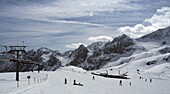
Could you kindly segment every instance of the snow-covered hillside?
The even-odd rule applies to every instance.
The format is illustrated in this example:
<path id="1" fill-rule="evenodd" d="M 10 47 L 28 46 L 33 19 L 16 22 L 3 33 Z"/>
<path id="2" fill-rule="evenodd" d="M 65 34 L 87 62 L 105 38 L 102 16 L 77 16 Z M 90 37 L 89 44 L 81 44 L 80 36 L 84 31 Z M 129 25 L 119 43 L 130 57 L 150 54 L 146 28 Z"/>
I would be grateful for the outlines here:
<path id="1" fill-rule="evenodd" d="M 121 73 L 128 71 L 128 77 L 131 79 L 124 80 L 122 79 L 106 78 L 98 76 L 95 76 L 95 80 L 92 79 L 94 75 L 91 74 L 91 71 L 87 71 L 80 68 L 75 67 L 71 66 L 67 66 L 69 67 L 64 67 L 57 70 L 53 72 L 42 72 L 38 74 L 37 72 L 23 73 L 21 73 L 21 77 L 20 86 L 19 88 L 16 88 L 16 83 L 14 80 L 14 73 L 1 73 L 0 76 L 0 94 L 168 94 L 170 93 L 169 89 L 170 85 L 170 76 L 165 78 L 163 75 L 159 75 L 151 73 L 151 71 L 157 71 L 161 72 L 163 70 L 159 70 L 160 67 L 165 67 L 163 66 L 146 71 L 150 73 L 139 72 L 142 74 L 138 74 L 136 70 L 129 70 L 131 69 L 125 70 L 120 70 L 120 74 Z M 103 69 L 99 69 L 101 70 L 93 71 L 94 72 L 104 72 L 107 70 L 109 74 L 114 74 L 118 73 L 118 70 Z M 30 80 L 30 84 L 29 86 L 26 77 L 29 75 L 33 77 Z M 76 83 L 80 83 L 84 85 L 83 86 L 73 85 L 73 80 L 76 80 Z M 34 83 L 34 77 L 41 79 L 39 82 Z M 64 79 L 66 78 L 67 80 L 67 84 L 64 84 Z M 122 80 L 122 87 L 120 84 L 119 86 L 120 80 Z M 152 82 L 150 82 L 150 79 L 152 79 Z M 166 66 L 170 67 L 169 65 Z M 142 77 L 141 79 L 139 78 Z"/>
<path id="2" fill-rule="evenodd" d="M 114 66 L 118 67 L 118 65 L 122 66 L 119 68 L 124 68 L 122 67 L 129 68 L 137 68 L 150 67 L 164 63 L 169 63 L 170 57 L 169 59 L 170 54 L 169 51 L 168 50 L 169 48 L 170 50 L 170 46 L 161 46 L 163 47 L 155 48 L 151 50 L 146 51 L 134 54 L 128 57 L 123 57 L 116 61 L 117 62 L 112 62 L 108 63 L 105 67 L 110 67 Z M 164 50 L 165 48 L 166 50 L 167 51 L 169 52 L 167 52 L 163 52 Z"/>

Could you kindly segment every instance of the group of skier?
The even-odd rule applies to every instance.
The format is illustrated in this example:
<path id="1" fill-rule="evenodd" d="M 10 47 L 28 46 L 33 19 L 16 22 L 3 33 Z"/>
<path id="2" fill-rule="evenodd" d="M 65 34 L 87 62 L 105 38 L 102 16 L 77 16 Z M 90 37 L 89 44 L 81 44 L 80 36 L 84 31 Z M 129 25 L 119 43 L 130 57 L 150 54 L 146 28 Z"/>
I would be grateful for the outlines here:
<path id="1" fill-rule="evenodd" d="M 82 86 L 84 85 L 80 83 L 76 83 L 76 82 L 75 78 L 73 81 L 73 85 L 77 85 Z M 123 81 L 121 79 L 119 82 L 120 87 L 121 86 L 123 85 Z M 67 84 L 67 79 L 65 77 L 64 84 Z M 95 76 L 94 77 L 93 75 L 92 80 L 95 80 Z M 152 83 L 152 79 L 149 79 L 150 83 Z M 130 81 L 129 83 L 130 87 L 132 84 Z M 143 77 L 140 77 L 140 79 L 143 79 Z M 147 79 L 145 79 L 145 82 L 147 82 Z"/>
<path id="2" fill-rule="evenodd" d="M 121 86 L 123 85 L 123 81 L 121 79 L 119 82 L 120 87 Z M 130 81 L 129 83 L 130 87 L 132 84 Z"/>
<path id="3" fill-rule="evenodd" d="M 152 79 L 149 79 L 150 83 L 152 83 Z M 147 82 L 147 79 L 145 79 L 145 82 Z"/>
<path id="4" fill-rule="evenodd" d="M 83 86 L 84 85 L 80 83 L 76 83 L 76 82 L 75 78 L 73 81 L 73 85 Z M 67 79 L 65 77 L 64 84 L 67 84 Z"/>

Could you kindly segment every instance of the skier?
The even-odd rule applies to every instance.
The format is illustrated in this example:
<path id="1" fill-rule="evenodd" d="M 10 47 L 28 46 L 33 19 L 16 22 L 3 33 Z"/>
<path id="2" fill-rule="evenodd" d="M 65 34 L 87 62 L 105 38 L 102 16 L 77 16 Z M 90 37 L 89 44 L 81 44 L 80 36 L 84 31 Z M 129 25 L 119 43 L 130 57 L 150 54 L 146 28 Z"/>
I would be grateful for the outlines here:
<path id="1" fill-rule="evenodd" d="M 75 79 L 73 82 L 73 85 L 83 86 L 84 85 L 80 83 L 76 83 L 76 80 Z"/>
<path id="2" fill-rule="evenodd" d="M 131 82 L 129 84 L 131 87 Z"/>
<path id="3" fill-rule="evenodd" d="M 118 74 L 120 74 L 120 70 L 119 69 Z"/>
<path id="4" fill-rule="evenodd" d="M 65 77 L 65 83 L 63 84 L 67 84 L 67 79 Z"/>
<path id="5" fill-rule="evenodd" d="M 152 79 L 150 79 L 151 84 L 152 83 Z"/>
<path id="6" fill-rule="evenodd" d="M 122 86 L 122 81 L 121 79 L 119 85 Z"/>
<path id="7" fill-rule="evenodd" d="M 73 85 L 77 85 L 76 82 L 76 80 L 74 80 L 73 83 Z"/>
<path id="8" fill-rule="evenodd" d="M 141 75 L 140 78 L 141 79 L 142 79 Z"/>
<path id="9" fill-rule="evenodd" d="M 95 79 L 94 75 L 92 79 L 95 80 Z"/>

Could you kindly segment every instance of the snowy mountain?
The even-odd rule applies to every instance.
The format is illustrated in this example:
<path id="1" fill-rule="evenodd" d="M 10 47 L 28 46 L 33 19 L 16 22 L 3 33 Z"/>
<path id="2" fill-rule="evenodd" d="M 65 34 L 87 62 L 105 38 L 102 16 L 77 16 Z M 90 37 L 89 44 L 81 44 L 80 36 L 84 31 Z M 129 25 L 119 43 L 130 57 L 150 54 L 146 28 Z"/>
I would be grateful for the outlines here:
<path id="1" fill-rule="evenodd" d="M 170 31 L 170 27 L 168 27 L 164 29 L 160 29 L 150 34 L 149 34 L 137 39 L 133 39 L 124 34 L 113 39 L 113 41 L 105 42 L 95 42 L 91 44 L 86 47 L 83 45 L 76 49 L 71 51 L 67 51 L 61 54 L 58 50 L 54 51 L 44 47 L 40 48 L 36 50 L 31 50 L 27 52 L 28 53 L 22 55 L 23 59 L 27 60 L 31 60 L 39 63 L 43 66 L 42 70 L 49 70 L 47 71 L 55 70 L 62 66 L 66 66 L 71 65 L 83 68 L 87 70 L 91 70 L 98 69 L 105 67 L 106 68 L 113 67 L 121 69 L 122 68 L 147 68 L 149 69 L 153 67 L 157 66 L 161 64 L 167 64 L 170 60 Z M 8 61 L 0 61 L 0 70 L 1 72 L 10 71 L 15 71 L 15 63 L 12 63 Z M 20 72 L 21 71 L 34 70 L 38 69 L 37 65 L 35 65 L 21 64 Z M 14 56 L 9 55 L 3 56 L 5 55 L 0 55 L 0 58 L 11 58 Z"/>
<path id="2" fill-rule="evenodd" d="M 100 42 L 95 42 L 87 46 L 88 50 L 91 52 L 98 51 L 104 46 L 106 42 L 104 42 L 98 41 Z"/>
<path id="3" fill-rule="evenodd" d="M 110 62 L 106 65 L 104 66 L 105 68 L 122 69 L 139 69 L 143 70 L 147 72 L 151 72 L 155 73 L 156 72 L 158 74 L 163 74 L 167 72 L 165 71 L 170 69 L 169 65 L 170 63 L 170 46 L 169 42 L 170 36 L 169 37 L 170 31 L 170 27 L 168 27 L 164 29 L 160 29 L 150 34 L 144 36 L 133 41 L 139 47 L 143 48 L 143 52 L 142 50 L 136 53 L 134 53 L 130 56 L 126 57 L 123 57 L 118 60 L 114 62 Z M 153 71 L 154 69 L 158 69 L 159 67 L 159 72 Z"/>
<path id="4" fill-rule="evenodd" d="M 70 54 L 69 57 L 69 58 L 73 60 L 67 65 L 72 65 L 76 66 L 81 67 L 88 70 L 99 69 L 101 68 L 108 63 L 112 61 L 112 62 L 117 60 L 122 57 L 126 57 L 130 56 L 137 50 L 144 50 L 142 49 L 138 49 L 141 48 L 136 45 L 135 44 L 131 38 L 124 34 L 124 35 L 117 37 L 113 40 L 114 41 L 104 43 L 102 42 L 97 42 L 93 43 L 90 45 L 86 47 L 82 45 L 77 49 Z"/>
<path id="5" fill-rule="evenodd" d="M 31 60 L 33 62 L 39 63 L 39 64 L 43 66 L 42 68 L 41 66 L 41 70 L 43 70 L 51 71 L 55 70 L 61 66 L 61 62 L 60 61 L 57 57 L 62 55 L 61 54 L 59 51 L 54 51 L 44 47 L 42 47 L 36 50 L 33 50 L 35 49 L 29 51 L 24 54 L 22 54 L 22 58 L 25 60 Z M 0 65 L 0 71 L 3 72 L 11 72 L 16 70 L 16 63 L 9 62 L 9 60 L 7 61 L 0 61 L 1 62 Z M 38 66 L 35 64 L 25 64 L 21 63 L 20 66 L 20 71 L 25 71 L 38 70 Z M 13 58 L 13 55 L 7 54 L 6 55 L 0 54 L 1 58 L 8 59 Z"/>
<path id="6" fill-rule="evenodd" d="M 170 44 L 170 40 L 169 42 L 170 38 L 170 26 L 168 27 L 163 29 L 159 29 L 156 31 L 142 37 L 137 39 L 138 41 L 142 41 L 149 42 L 147 41 L 161 42 L 163 44 L 168 44 L 166 43 Z"/>
<path id="7" fill-rule="evenodd" d="M 83 58 L 81 57 L 79 57 L 79 55 L 73 57 L 71 58 L 76 58 L 76 60 L 80 60 L 82 62 L 79 62 L 73 65 L 76 66 L 81 67 L 88 70 L 99 69 L 103 67 L 108 68 L 108 67 L 125 68 L 147 68 L 149 69 L 153 67 L 157 66 L 161 64 L 166 64 L 169 62 L 170 56 L 170 48 L 169 44 L 170 34 L 170 27 L 168 27 L 164 29 L 160 29 L 150 34 L 144 36 L 138 39 L 132 39 L 126 35 L 124 34 L 115 38 L 113 41 L 104 43 L 100 42 L 96 42 L 91 44 L 92 45 L 87 46 L 87 48 L 83 46 L 83 48 L 85 50 L 80 49 L 81 47 L 80 47 L 74 51 L 74 55 L 76 51 L 78 55 L 78 53 L 80 52 L 85 54 Z M 74 61 L 75 60 L 71 61 L 74 62 Z"/>

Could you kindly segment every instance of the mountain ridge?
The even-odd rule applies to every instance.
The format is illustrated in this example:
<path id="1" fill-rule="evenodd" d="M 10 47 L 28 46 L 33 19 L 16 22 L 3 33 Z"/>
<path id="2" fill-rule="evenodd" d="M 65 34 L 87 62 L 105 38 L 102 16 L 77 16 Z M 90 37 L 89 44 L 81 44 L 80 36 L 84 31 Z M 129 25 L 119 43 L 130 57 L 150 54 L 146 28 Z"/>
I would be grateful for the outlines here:
<path id="1" fill-rule="evenodd" d="M 128 64 L 137 60 L 141 59 L 137 57 L 141 57 L 142 59 L 149 58 L 144 56 L 160 56 L 162 61 L 169 61 L 170 56 L 169 55 L 170 51 L 169 43 L 168 39 L 170 39 L 170 27 L 166 28 L 157 30 L 158 31 L 153 32 L 142 37 L 137 39 L 133 39 L 128 36 L 124 34 L 120 36 L 116 37 L 111 41 L 107 42 L 95 42 L 91 44 L 86 47 L 84 45 L 80 45 L 77 49 L 71 51 L 67 51 L 63 53 L 61 53 L 57 50 L 54 51 L 46 47 L 42 47 L 36 50 L 31 50 L 29 51 L 25 54 L 23 56 L 24 60 L 29 59 L 33 61 L 41 63 L 43 66 L 42 70 L 53 71 L 63 66 L 67 66 L 71 65 L 83 68 L 87 70 L 91 70 L 98 69 L 105 67 L 110 67 L 124 65 L 125 63 Z M 15 71 L 15 64 L 12 64 L 8 62 L 3 63 L 5 62 L 0 61 L 1 62 L 0 66 L 0 72 L 9 71 Z M 33 70 L 37 70 L 39 68 L 35 65 L 29 65 L 21 64 L 20 72 L 21 71 Z M 147 66 L 156 64 L 157 60 L 153 60 L 149 60 L 143 64 Z M 147 49 L 148 46 L 153 45 L 149 43 L 152 42 L 156 42 L 157 46 L 153 47 L 150 47 L 150 49 Z M 5 68 L 1 67 L 2 66 L 6 66 L 9 68 Z M 146 55 L 148 54 L 154 54 L 152 55 Z M 156 51 L 153 50 L 155 49 Z"/>

